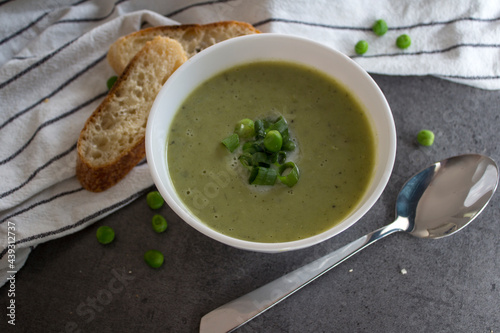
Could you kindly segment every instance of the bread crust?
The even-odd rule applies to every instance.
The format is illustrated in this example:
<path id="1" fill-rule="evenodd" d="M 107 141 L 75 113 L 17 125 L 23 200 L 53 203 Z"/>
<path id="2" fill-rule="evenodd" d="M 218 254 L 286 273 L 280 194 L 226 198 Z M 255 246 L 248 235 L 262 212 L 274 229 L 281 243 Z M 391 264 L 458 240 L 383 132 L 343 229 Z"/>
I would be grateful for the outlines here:
<path id="1" fill-rule="evenodd" d="M 109 111 L 108 107 L 121 91 L 129 78 L 137 69 L 137 65 L 142 61 L 145 54 L 149 51 L 149 47 L 153 48 L 155 42 L 167 39 L 178 45 L 178 49 L 173 49 L 174 52 L 180 52 L 172 56 L 180 62 L 177 64 L 169 64 L 174 66 L 173 70 L 166 76 L 170 76 L 177 67 L 187 59 L 181 46 L 176 42 L 164 37 L 158 37 L 158 39 L 149 42 L 142 48 L 130 62 L 123 73 L 118 79 L 108 94 L 98 107 L 87 120 L 80 134 L 77 144 L 77 154 L 76 175 L 82 186 L 86 189 L 93 192 L 101 192 L 116 184 L 129 173 L 132 168 L 145 158 L 145 133 L 134 137 L 134 141 L 129 147 L 116 157 L 98 165 L 90 163 L 89 152 L 84 151 L 83 142 L 90 139 L 91 131 L 88 129 L 93 126 Z M 160 58 L 159 61 L 168 62 L 168 58 Z M 153 102 L 156 92 L 149 102 Z M 161 81 L 160 88 L 165 83 Z M 148 109 L 145 116 L 147 120 Z M 145 88 L 149 89 L 152 87 L 146 86 Z"/>
<path id="2" fill-rule="evenodd" d="M 189 58 L 205 48 L 223 40 L 244 35 L 260 33 L 260 31 L 247 22 L 234 21 L 223 21 L 210 23 L 202 25 L 195 24 L 160 26 L 147 28 L 138 31 L 119 38 L 110 47 L 107 56 L 107 61 L 118 75 L 120 75 L 130 60 L 143 45 L 157 36 L 162 36 L 174 39 L 181 43 Z"/>
<path id="3" fill-rule="evenodd" d="M 76 168 L 76 172 L 77 178 L 82 186 L 87 190 L 94 192 L 101 192 L 115 185 L 127 175 L 145 156 L 145 138 L 142 138 L 137 144 L 128 151 L 123 153 L 117 160 L 99 167 L 94 167 L 82 159 L 80 153 L 78 153 Z"/>

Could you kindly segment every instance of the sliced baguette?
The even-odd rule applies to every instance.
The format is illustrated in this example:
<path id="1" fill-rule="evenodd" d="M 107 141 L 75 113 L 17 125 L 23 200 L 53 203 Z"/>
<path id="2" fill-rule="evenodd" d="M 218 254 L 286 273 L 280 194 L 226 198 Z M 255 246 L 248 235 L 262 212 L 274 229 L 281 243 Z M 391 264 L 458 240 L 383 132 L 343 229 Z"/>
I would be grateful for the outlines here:
<path id="1" fill-rule="evenodd" d="M 140 51 L 134 56 L 104 100 L 87 121 L 81 132 L 77 146 L 77 158 L 76 175 L 83 187 L 88 190 L 98 192 L 105 190 L 118 182 L 139 162 L 145 157 L 145 129 L 150 109 L 158 92 L 168 78 L 187 58 L 182 45 L 175 40 L 169 38 L 158 36 L 143 45 Z"/>
<path id="2" fill-rule="evenodd" d="M 147 42 L 158 36 L 168 37 L 176 40 L 182 45 L 188 57 L 189 58 L 204 49 L 218 42 L 231 38 L 244 35 L 259 33 L 253 26 L 247 23 L 235 21 L 224 21 L 203 25 L 198 25 L 194 24 L 190 25 L 166 26 L 153 27 L 141 30 L 122 37 L 111 45 L 107 55 L 108 62 L 118 75 L 122 73 L 128 63 L 143 46 Z"/>

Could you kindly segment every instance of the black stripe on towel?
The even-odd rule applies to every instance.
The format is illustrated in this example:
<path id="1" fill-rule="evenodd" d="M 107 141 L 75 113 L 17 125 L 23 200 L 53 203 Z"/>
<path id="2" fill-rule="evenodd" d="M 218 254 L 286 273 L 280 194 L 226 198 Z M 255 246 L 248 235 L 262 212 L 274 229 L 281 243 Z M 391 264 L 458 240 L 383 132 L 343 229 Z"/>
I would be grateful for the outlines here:
<path id="1" fill-rule="evenodd" d="M 43 238 L 59 234 L 68 230 L 76 228 L 92 220 L 108 213 L 129 203 L 143 195 L 151 190 L 153 188 L 150 186 L 145 188 L 118 202 L 114 204 L 100 210 L 82 219 L 71 225 L 68 225 L 59 229 L 35 235 L 19 240 L 14 243 L 16 245 L 34 240 Z M 7 246 L 0 254 L 0 261 L 4 255 L 9 251 Z"/>
<path id="2" fill-rule="evenodd" d="M 105 59 L 107 54 L 105 54 L 98 58 L 87 66 L 82 70 L 76 74 L 66 81 L 53 91 L 47 95 L 43 97 L 32 105 L 21 111 L 15 114 L 4 122 L 4 123 L 0 125 L 0 130 L 13 121 L 17 118 L 28 112 L 32 109 L 37 106 L 43 102 L 47 99 L 52 97 L 56 94 L 62 90 L 68 85 L 82 75 Z"/>
<path id="3" fill-rule="evenodd" d="M 31 205 L 23 209 L 9 215 L 0 220 L 0 224 L 1 224 L 16 216 L 20 215 L 29 211 L 41 205 L 49 203 L 59 198 L 76 193 L 77 193 L 84 190 L 83 186 L 79 188 L 59 193 L 49 198 L 42 200 Z"/>
<path id="4" fill-rule="evenodd" d="M 21 34 L 25 31 L 27 30 L 44 18 L 44 17 L 48 15 L 48 11 L 37 18 L 29 24 L 26 26 L 17 31 L 11 35 L 1 40 L 0 41 L 0 45 L 1 45 L 13 38 Z"/>
<path id="5" fill-rule="evenodd" d="M 472 80 L 495 80 L 500 79 L 500 75 L 496 75 L 472 76 L 452 75 L 431 74 L 428 74 L 433 76 L 440 77 L 453 79 Z"/>
<path id="6" fill-rule="evenodd" d="M 55 156 L 48 161 L 43 165 L 39 167 L 22 183 L 16 187 L 9 190 L 5 192 L 0 194 L 0 199 L 1 199 L 14 193 L 23 187 L 36 177 L 37 174 L 41 171 L 49 166 L 54 162 L 64 157 L 76 149 L 77 144 L 76 143 L 67 150 Z"/>
<path id="7" fill-rule="evenodd" d="M 97 100 L 102 98 L 107 95 L 107 91 L 94 97 L 80 105 L 70 110 L 44 122 L 35 130 L 33 134 L 30 138 L 23 146 L 10 156 L 0 162 L 0 166 L 12 160 L 26 149 L 28 145 L 32 142 L 39 131 L 44 128 L 60 120 L 65 118 L 70 115 L 78 111 Z"/>
<path id="8" fill-rule="evenodd" d="M 456 44 L 443 49 L 433 50 L 425 50 L 413 52 L 409 52 L 405 51 L 405 52 L 390 53 L 367 55 L 352 55 L 351 58 L 370 58 L 385 57 L 408 56 L 414 56 L 432 54 L 436 54 L 449 52 L 458 48 L 463 48 L 467 47 L 474 48 L 500 48 L 500 44 L 492 44 L 470 43 L 459 43 L 461 44 Z"/>
<path id="9" fill-rule="evenodd" d="M 9 79 L 5 81 L 0 84 L 0 89 L 4 88 L 6 86 L 24 75 L 34 69 L 41 65 L 51 58 L 56 55 L 70 45 L 80 37 L 76 37 L 78 38 L 73 39 L 51 53 L 47 55 L 35 63 L 34 63 L 25 69 L 15 75 Z"/>
<path id="10" fill-rule="evenodd" d="M 85 2 L 90 1 L 88 0 L 83 0 L 79 1 L 73 4 L 72 6 L 77 6 Z"/>
<path id="11" fill-rule="evenodd" d="M 165 17 L 169 17 L 174 16 L 189 9 L 208 5 L 212 5 L 220 3 L 225 3 L 230 2 L 235 0 L 214 0 L 212 1 L 207 1 L 196 3 L 183 7 L 164 15 Z"/>
<path id="12" fill-rule="evenodd" d="M 13 0 L 3 0 L 5 1 L 0 1 L 0 6 L 1 6 L 12 1 L 15 1 Z"/>
<path id="13" fill-rule="evenodd" d="M 104 16 L 102 17 L 93 18 L 69 19 L 60 20 L 54 23 L 55 24 L 68 23 L 72 23 L 91 22 L 96 22 L 104 20 L 108 18 L 115 12 L 116 8 L 116 6 L 122 1 L 117 1 L 113 6 L 110 12 Z"/>
<path id="14" fill-rule="evenodd" d="M 46 12 L 31 22 L 26 26 L 17 31 L 16 32 L 0 41 L 0 45 L 1 45 L 6 42 L 13 38 L 18 36 L 30 28 L 41 20 L 50 13 Z M 107 15 L 105 17 L 92 19 L 71 19 L 58 21 L 53 24 L 72 22 L 93 22 L 102 20 L 108 18 L 114 12 L 116 5 L 127 0 L 121 0 L 114 4 L 112 11 Z M 88 1 L 89 0 L 82 0 L 70 6 L 76 6 Z M 1 2 L 0 5 L 2 4 Z"/>
<path id="15" fill-rule="evenodd" d="M 373 29 L 370 27 L 361 27 L 347 26 L 331 25 L 322 23 L 301 21 L 300 20 L 280 18 L 270 18 L 254 23 L 253 26 L 256 27 L 264 25 L 273 22 L 296 24 L 312 26 L 338 30 L 370 31 Z M 421 27 L 425 27 L 441 25 L 447 25 L 452 24 L 463 21 L 469 21 L 482 22 L 486 23 L 493 22 L 500 20 L 500 17 L 487 19 L 470 17 L 465 17 L 463 18 L 457 18 L 445 21 L 426 22 L 418 23 L 412 25 L 404 26 L 391 26 L 387 29 L 392 30 L 407 30 Z"/>
<path id="16" fill-rule="evenodd" d="M 500 20 L 500 17 L 487 19 L 481 18 L 468 17 L 464 17 L 462 18 L 457 18 L 445 21 L 440 21 L 428 22 L 418 23 L 411 25 L 407 26 L 391 27 L 387 28 L 390 30 L 407 30 L 415 28 L 424 27 L 430 26 L 445 25 L 453 24 L 459 22 L 464 21 L 485 22 L 483 23 L 494 22 Z"/>
<path id="17" fill-rule="evenodd" d="M 307 25 L 309 26 L 325 28 L 337 30 L 343 30 L 364 31 L 371 31 L 372 29 L 371 27 L 367 28 L 367 27 L 342 26 L 336 25 L 332 25 L 314 22 L 309 22 L 289 19 L 277 18 L 270 18 L 263 20 L 253 24 L 254 28 L 260 26 L 273 22 L 277 22 L 295 24 Z"/>

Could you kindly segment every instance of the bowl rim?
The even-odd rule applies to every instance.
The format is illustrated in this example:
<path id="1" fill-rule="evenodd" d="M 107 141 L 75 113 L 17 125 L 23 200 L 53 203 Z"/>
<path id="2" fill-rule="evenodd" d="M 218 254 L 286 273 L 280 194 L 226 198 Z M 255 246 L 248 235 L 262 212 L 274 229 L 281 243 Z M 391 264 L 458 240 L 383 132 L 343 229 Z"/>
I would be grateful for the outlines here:
<path id="1" fill-rule="evenodd" d="M 301 249 L 317 244 L 339 234 L 360 220 L 371 208 L 379 198 L 388 183 L 394 165 L 396 152 L 396 132 L 394 120 L 388 103 L 380 88 L 366 71 L 349 57 L 330 47 L 307 38 L 277 33 L 264 33 L 237 37 L 213 45 L 190 58 L 173 73 L 160 90 L 153 104 L 148 118 L 145 141 L 146 147 L 146 156 L 151 175 L 158 190 L 162 195 L 169 206 L 181 219 L 200 232 L 213 239 L 232 247 L 259 252 L 267 252 L 271 253 Z M 178 196 L 171 181 L 167 163 L 158 159 L 158 154 L 153 144 L 158 138 L 158 118 L 162 111 L 164 97 L 171 90 L 175 90 L 175 86 L 178 82 L 183 83 L 182 79 L 185 73 L 201 65 L 211 57 L 215 57 L 233 48 L 255 46 L 260 44 L 269 45 L 276 43 L 289 45 L 300 44 L 304 47 L 311 47 L 318 51 L 326 52 L 337 60 L 343 61 L 343 65 L 349 66 L 368 88 L 381 109 L 385 119 L 381 120 L 387 133 L 383 133 L 388 139 L 386 152 L 383 166 L 375 170 L 380 170 L 377 183 L 374 174 L 369 187 L 374 187 L 372 192 L 368 195 L 368 190 L 363 196 L 364 201 L 345 219 L 331 228 L 319 234 L 295 241 L 272 243 L 245 241 L 222 234 L 207 226 L 190 211 Z M 256 57 L 251 60 L 232 60 L 220 70 L 212 70 L 210 75 L 204 78 L 192 78 L 196 85 L 184 88 L 185 95 L 178 99 L 182 102 L 196 87 L 207 79 L 222 71 L 244 63 L 273 58 L 263 55 L 260 59 Z M 163 157 L 167 156 L 167 143 L 168 129 L 163 137 Z M 280 60 L 300 63 L 310 67 L 316 66 L 304 62 L 284 59 Z M 378 160 L 380 147 L 377 147 L 377 164 L 382 162 Z M 370 118 L 374 118 L 370 112 L 366 112 Z M 375 125 L 371 126 L 376 133 Z M 157 164 L 165 164 L 164 168 Z M 165 185 L 165 175 L 168 179 Z M 177 109 L 171 117 L 175 116 Z M 341 84 L 345 82 L 338 80 Z"/>

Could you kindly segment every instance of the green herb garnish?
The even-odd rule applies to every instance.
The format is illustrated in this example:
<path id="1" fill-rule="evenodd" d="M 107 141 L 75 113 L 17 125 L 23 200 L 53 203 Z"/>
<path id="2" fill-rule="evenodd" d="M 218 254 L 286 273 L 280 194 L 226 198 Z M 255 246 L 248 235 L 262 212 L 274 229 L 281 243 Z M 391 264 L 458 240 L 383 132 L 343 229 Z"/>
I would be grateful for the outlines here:
<path id="1" fill-rule="evenodd" d="M 222 139 L 222 144 L 224 144 L 229 151 L 232 152 L 239 146 L 239 137 L 237 133 L 234 133 L 223 140 Z"/>
<path id="2" fill-rule="evenodd" d="M 238 122 L 235 127 L 234 133 L 222 140 L 222 144 L 232 153 L 240 146 L 240 140 L 244 141 L 238 159 L 242 165 L 250 172 L 249 183 L 253 185 L 274 185 L 277 180 L 290 187 L 294 186 L 299 180 L 299 169 L 295 163 L 286 161 L 288 152 L 295 150 L 296 146 L 295 142 L 291 140 L 289 133 L 288 124 L 284 117 L 280 116 L 276 120 L 272 121 L 268 119 L 260 119 L 253 121 L 249 119 L 244 119 Z"/>

